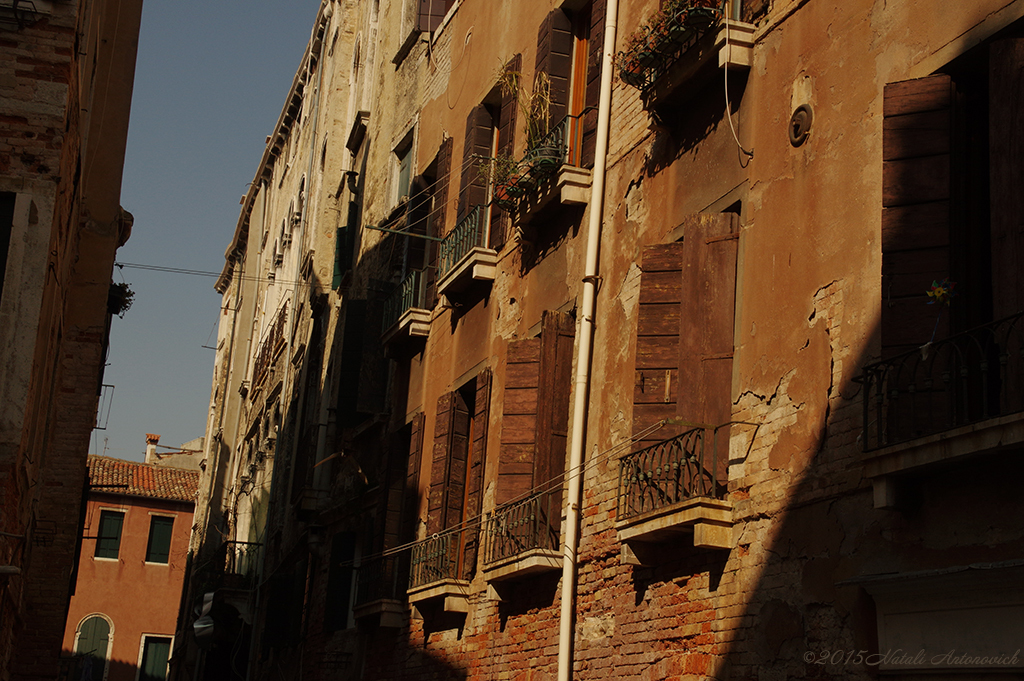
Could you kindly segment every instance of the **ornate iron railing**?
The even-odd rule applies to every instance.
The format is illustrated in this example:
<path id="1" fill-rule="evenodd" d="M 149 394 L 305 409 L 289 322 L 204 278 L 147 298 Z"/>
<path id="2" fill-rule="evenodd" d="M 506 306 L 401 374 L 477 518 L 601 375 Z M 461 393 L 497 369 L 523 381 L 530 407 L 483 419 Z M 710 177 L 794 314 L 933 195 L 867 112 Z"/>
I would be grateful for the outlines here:
<path id="1" fill-rule="evenodd" d="M 484 524 L 485 562 L 489 563 L 513 557 L 534 549 L 558 550 L 560 543 L 561 504 L 561 487 L 557 490 L 536 494 L 524 500 L 507 504 L 497 508 L 487 516 Z"/>
<path id="2" fill-rule="evenodd" d="M 357 606 L 381 600 L 400 600 L 404 598 L 404 587 L 408 578 L 403 569 L 403 564 L 400 560 L 401 555 L 392 555 L 379 558 L 362 563 L 358 570 L 358 575 L 356 601 Z"/>
<path id="3" fill-rule="evenodd" d="M 195 583 L 194 593 L 199 594 L 210 592 L 220 588 L 251 589 L 256 581 L 260 567 L 262 544 L 253 542 L 226 541 L 216 548 L 209 561 L 196 567 L 194 579 Z"/>
<path id="4" fill-rule="evenodd" d="M 386 332 L 395 325 L 404 313 L 410 309 L 423 307 L 424 295 L 424 285 L 426 280 L 421 270 L 412 270 L 384 302 L 383 310 L 382 333 Z"/>
<path id="5" fill-rule="evenodd" d="M 411 550 L 409 585 L 410 590 L 437 581 L 462 579 L 462 562 L 465 534 L 464 530 L 456 530 L 439 533 L 414 544 Z"/>
<path id="6" fill-rule="evenodd" d="M 229 575 L 235 575 L 251 582 L 258 574 L 261 556 L 262 544 L 255 542 L 227 541 L 220 547 L 220 551 L 223 556 L 224 574 Z"/>
<path id="7" fill-rule="evenodd" d="M 440 243 L 439 254 L 439 276 L 443 277 L 453 269 L 472 248 L 484 245 L 483 216 L 485 212 L 485 206 L 477 205 L 466 215 Z"/>
<path id="8" fill-rule="evenodd" d="M 723 16 L 723 4 L 717 0 L 674 0 L 642 26 L 627 39 L 626 49 L 618 53 L 616 60 L 618 72 L 622 81 L 645 92 L 684 55 L 707 30 L 719 24 Z"/>
<path id="9" fill-rule="evenodd" d="M 863 447 L 868 451 L 1024 410 L 1024 311 L 939 341 L 929 342 L 919 348 L 865 367 L 858 380 L 863 384 Z"/>
<path id="10" fill-rule="evenodd" d="M 719 499 L 724 497 L 725 490 L 724 481 L 719 482 L 717 448 L 712 428 L 697 427 L 671 438 L 622 457 L 620 463 L 618 506 L 618 519 L 623 520 L 694 498 L 702 497 Z M 710 431 L 712 443 L 706 448 L 705 443 Z M 710 457 L 705 453 L 710 448 Z"/>
<path id="11" fill-rule="evenodd" d="M 278 346 L 284 339 L 284 334 L 287 317 L 288 302 L 286 301 L 281 307 L 274 321 L 260 345 L 256 355 L 253 374 L 254 384 L 259 384 L 273 360 Z"/>
<path id="12" fill-rule="evenodd" d="M 582 120 L 585 113 L 567 115 L 543 137 L 529 148 L 506 179 L 495 182 L 492 195 L 492 202 L 505 210 L 515 210 L 521 200 L 537 190 L 541 182 L 567 164 L 577 165 L 581 162 L 582 140 Z"/>

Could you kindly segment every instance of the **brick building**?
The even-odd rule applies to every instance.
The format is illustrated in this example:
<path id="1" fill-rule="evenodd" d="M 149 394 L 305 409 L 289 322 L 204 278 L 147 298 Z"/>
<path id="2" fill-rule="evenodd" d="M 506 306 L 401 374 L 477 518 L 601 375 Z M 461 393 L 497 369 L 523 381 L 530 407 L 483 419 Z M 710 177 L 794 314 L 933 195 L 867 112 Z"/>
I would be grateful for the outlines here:
<path id="1" fill-rule="evenodd" d="M 180 604 L 200 472 L 96 456 L 89 456 L 89 484 L 75 590 L 70 603 L 63 643 L 64 655 L 75 659 L 71 678 L 101 678 L 110 681 L 148 681 L 165 678 Z M 86 658 L 91 675 L 86 677 Z"/>
<path id="2" fill-rule="evenodd" d="M 6 567 L 0 586 L 0 679 L 54 678 L 58 674 L 61 641 L 73 574 L 89 437 L 94 424 L 111 316 L 123 307 L 111 292 L 111 274 L 115 250 L 128 239 L 133 219 L 118 204 L 142 1 L 38 0 L 31 2 L 0 2 L 0 229 L 0 429 L 0 562 Z"/>
<path id="3" fill-rule="evenodd" d="M 1022 439 L 1020 254 L 1020 90 L 1024 1 L 989 0 L 940 6 L 858 0 L 695 1 L 327 0 L 241 213 L 218 289 L 226 296 L 212 394 L 200 551 L 222 556 L 194 574 L 189 601 L 223 603 L 224 644 L 195 658 L 259 678 L 641 678 L 804 678 L 1019 673 L 1021 508 L 1013 491 Z"/>

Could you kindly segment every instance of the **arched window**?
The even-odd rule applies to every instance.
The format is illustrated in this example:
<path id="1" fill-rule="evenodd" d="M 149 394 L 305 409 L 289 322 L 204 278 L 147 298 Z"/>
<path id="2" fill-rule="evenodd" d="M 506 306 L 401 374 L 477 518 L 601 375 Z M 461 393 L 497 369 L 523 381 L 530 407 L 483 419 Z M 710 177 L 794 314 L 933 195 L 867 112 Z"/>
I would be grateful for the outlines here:
<path id="1" fill-rule="evenodd" d="M 109 657 L 111 638 L 111 624 L 108 617 L 98 614 L 94 614 L 83 619 L 78 628 L 75 646 L 75 654 L 83 658 L 79 666 L 81 680 L 90 678 L 94 681 L 100 681 L 106 677 L 106 663 Z"/>

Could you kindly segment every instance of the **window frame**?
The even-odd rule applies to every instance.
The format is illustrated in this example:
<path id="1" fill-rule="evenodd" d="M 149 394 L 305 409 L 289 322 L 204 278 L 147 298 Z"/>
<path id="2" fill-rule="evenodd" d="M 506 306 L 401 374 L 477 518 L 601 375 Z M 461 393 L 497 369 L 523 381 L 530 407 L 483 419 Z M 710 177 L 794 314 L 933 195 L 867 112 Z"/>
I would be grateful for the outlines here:
<path id="1" fill-rule="evenodd" d="M 140 637 L 140 645 L 139 649 L 138 662 L 136 666 L 135 681 L 147 681 L 151 677 L 143 676 L 144 664 L 147 652 L 146 645 L 148 641 L 162 639 L 167 641 L 167 658 L 166 669 L 163 677 L 163 681 L 167 680 L 169 673 L 169 662 L 173 653 L 174 643 L 174 634 L 144 633 Z"/>

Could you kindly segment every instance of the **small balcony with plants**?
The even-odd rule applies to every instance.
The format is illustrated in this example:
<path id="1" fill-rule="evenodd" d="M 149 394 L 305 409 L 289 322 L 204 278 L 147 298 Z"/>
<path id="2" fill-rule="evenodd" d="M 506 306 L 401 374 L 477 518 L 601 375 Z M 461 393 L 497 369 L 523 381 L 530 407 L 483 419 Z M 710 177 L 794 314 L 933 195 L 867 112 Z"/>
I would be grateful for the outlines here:
<path id="1" fill-rule="evenodd" d="M 363 621 L 376 621 L 381 628 L 400 628 L 403 624 L 406 609 L 404 604 L 405 588 L 408 578 L 407 563 L 400 560 L 406 556 L 400 554 L 381 557 L 364 562 L 359 566 L 354 613 L 355 619 Z"/>
<path id="2" fill-rule="evenodd" d="M 441 241 L 439 245 L 437 294 L 449 296 L 462 292 L 471 287 L 474 282 L 490 283 L 495 278 L 497 262 L 497 253 L 487 245 L 488 236 L 487 227 L 489 212 L 486 205 L 477 205 L 470 210 Z"/>
<path id="3" fill-rule="evenodd" d="M 413 270 L 402 280 L 396 288 L 383 302 L 382 341 L 386 346 L 400 341 L 418 338 L 424 338 L 429 335 L 431 316 L 431 311 L 426 308 L 426 277 L 422 270 Z"/>
<path id="4" fill-rule="evenodd" d="M 622 82 L 638 89 L 647 105 L 657 107 L 675 104 L 686 99 L 687 93 L 695 92 L 715 73 L 714 66 L 743 71 L 749 70 L 752 56 L 754 26 L 728 17 L 736 12 L 736 3 L 729 0 L 669 0 L 650 20 L 643 24 L 626 39 L 624 48 L 616 57 L 617 71 Z"/>
<path id="5" fill-rule="evenodd" d="M 468 599 L 470 583 L 468 579 L 467 540 L 474 539 L 470 536 L 470 530 L 460 529 L 446 530 L 415 543 L 411 549 L 410 565 L 407 595 L 410 603 L 418 608 L 428 604 L 440 605 L 441 609 L 448 613 L 468 613 Z"/>
<path id="6" fill-rule="evenodd" d="M 691 536 L 695 547 L 728 549 L 732 547 L 732 503 L 726 500 L 727 480 L 724 456 L 719 456 L 719 437 L 725 437 L 712 426 L 698 426 L 673 437 L 625 455 L 620 459 L 616 529 L 623 546 L 623 561 L 633 564 L 647 564 L 658 550 L 650 545 L 676 540 L 681 536 Z"/>
<path id="7" fill-rule="evenodd" d="M 875 506 L 879 508 L 895 507 L 898 481 L 914 472 L 963 460 L 971 456 L 1024 445 L 1024 311 L 943 339 L 931 341 L 913 350 L 866 366 L 859 378 L 863 397 L 863 429 L 861 438 L 865 452 L 865 474 L 873 480 Z"/>
<path id="8" fill-rule="evenodd" d="M 492 186 L 492 201 L 501 208 L 510 212 L 522 221 L 527 221 L 541 212 L 556 199 L 560 205 L 586 205 L 589 200 L 592 171 L 579 166 L 583 114 L 567 115 L 547 132 L 537 135 L 536 139 L 528 139 L 528 148 L 522 158 L 501 157 L 491 160 L 488 178 Z"/>
<path id="9" fill-rule="evenodd" d="M 484 557 L 483 572 L 489 582 L 496 582 L 518 579 L 561 569 L 562 557 L 560 550 L 562 491 L 560 484 L 557 489 L 534 494 L 527 498 L 500 506 L 486 516 L 483 527 Z"/>

